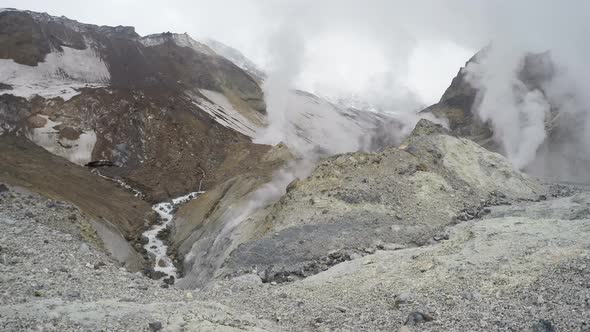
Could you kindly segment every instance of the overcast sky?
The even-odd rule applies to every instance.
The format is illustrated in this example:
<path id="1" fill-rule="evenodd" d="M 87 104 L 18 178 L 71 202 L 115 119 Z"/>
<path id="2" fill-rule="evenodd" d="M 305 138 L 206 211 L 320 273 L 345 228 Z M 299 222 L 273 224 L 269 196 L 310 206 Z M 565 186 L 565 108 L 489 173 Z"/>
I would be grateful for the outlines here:
<path id="1" fill-rule="evenodd" d="M 473 54 L 493 37 L 486 29 L 486 22 L 496 19 L 488 15 L 484 0 L 419 1 L 376 0 L 370 1 L 334 0 L 317 1 L 305 0 L 174 0 L 166 1 L 144 0 L 112 0 L 90 1 L 64 0 L 0 0 L 0 6 L 46 12 L 58 16 L 63 15 L 82 22 L 104 25 L 133 25 L 141 35 L 167 31 L 186 32 L 197 38 L 212 37 L 237 48 L 268 71 L 279 64 L 298 67 L 295 80 L 298 87 L 322 94 L 347 96 L 351 94 L 378 99 L 391 99 L 394 103 L 412 96 L 418 103 L 431 104 L 439 98 L 459 69 Z M 285 40 L 298 40 L 297 46 L 287 54 L 281 48 Z M 281 57 L 289 56 L 298 63 L 285 63 Z"/>

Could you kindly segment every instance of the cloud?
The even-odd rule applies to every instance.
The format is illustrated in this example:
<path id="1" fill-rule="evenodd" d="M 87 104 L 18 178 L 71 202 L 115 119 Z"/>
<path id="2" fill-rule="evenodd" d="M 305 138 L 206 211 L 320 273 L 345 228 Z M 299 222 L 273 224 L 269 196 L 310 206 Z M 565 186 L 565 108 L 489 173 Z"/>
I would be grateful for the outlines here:
<path id="1" fill-rule="evenodd" d="M 205 1 L 174 0 L 165 4 L 152 0 L 107 0 L 99 2 L 82 2 L 70 0 L 38 1 L 33 0 L 5 0 L 2 5 L 47 12 L 54 15 L 64 15 L 83 22 L 105 25 L 134 25 L 142 35 L 164 31 L 187 32 L 196 37 L 212 37 L 241 50 L 249 57 L 268 69 L 272 67 L 275 55 L 272 39 L 283 26 L 295 26 L 294 32 L 303 40 L 305 51 L 297 85 L 317 93 L 325 90 L 329 94 L 364 94 L 377 84 L 377 89 L 383 90 L 389 87 L 412 90 L 418 101 L 427 104 L 435 101 L 434 96 L 442 92 L 459 66 L 465 61 L 462 54 L 448 48 L 446 54 L 426 54 L 421 57 L 425 64 L 437 63 L 443 57 L 446 70 L 427 73 L 414 70 L 410 73 L 408 65 L 416 47 L 424 40 L 449 39 L 439 33 L 439 27 L 449 30 L 461 30 L 455 19 L 445 19 L 445 15 L 452 13 L 452 6 L 444 6 L 435 1 L 419 1 L 415 4 L 402 1 L 373 0 L 370 5 L 362 2 L 347 0 L 334 1 L 239 0 Z M 432 83 L 425 90 L 416 84 L 408 85 L 409 80 L 436 82 L 437 92 L 431 91 Z M 450 48 L 476 50 L 481 45 L 462 45 Z"/>

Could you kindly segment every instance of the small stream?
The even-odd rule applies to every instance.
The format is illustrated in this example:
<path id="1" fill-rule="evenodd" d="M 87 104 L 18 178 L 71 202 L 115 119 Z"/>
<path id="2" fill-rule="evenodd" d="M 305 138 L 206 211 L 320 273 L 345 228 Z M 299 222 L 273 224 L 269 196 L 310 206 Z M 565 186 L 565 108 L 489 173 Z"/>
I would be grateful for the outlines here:
<path id="1" fill-rule="evenodd" d="M 152 205 L 152 209 L 160 216 L 162 223 L 154 225 L 151 229 L 142 234 L 148 238 L 148 243 L 143 246 L 147 252 L 152 254 L 155 258 L 154 263 L 154 270 L 162 272 L 168 276 L 172 276 L 177 280 L 177 270 L 169 256 L 167 254 L 168 246 L 161 240 L 157 236 L 161 231 L 165 229 L 172 220 L 177 207 L 194 199 L 205 192 L 201 191 L 202 181 L 199 185 L 199 190 L 173 199 L 169 201 L 159 203 Z M 130 186 L 121 179 L 108 177 L 104 175 L 97 169 L 91 169 L 92 173 L 107 180 L 114 182 L 127 191 L 133 192 L 136 197 L 144 199 L 145 195 L 140 191 Z"/>
<path id="2" fill-rule="evenodd" d="M 167 253 L 168 246 L 161 240 L 157 236 L 159 232 L 166 228 L 173 218 L 175 210 L 178 206 L 196 198 L 205 192 L 202 191 L 198 191 L 170 200 L 172 201 L 158 203 L 152 206 L 152 209 L 161 217 L 162 223 L 156 225 L 142 234 L 149 239 L 148 243 L 144 245 L 144 248 L 155 257 L 155 261 L 154 270 L 164 273 L 168 276 L 172 276 L 177 279 L 177 270 Z"/>

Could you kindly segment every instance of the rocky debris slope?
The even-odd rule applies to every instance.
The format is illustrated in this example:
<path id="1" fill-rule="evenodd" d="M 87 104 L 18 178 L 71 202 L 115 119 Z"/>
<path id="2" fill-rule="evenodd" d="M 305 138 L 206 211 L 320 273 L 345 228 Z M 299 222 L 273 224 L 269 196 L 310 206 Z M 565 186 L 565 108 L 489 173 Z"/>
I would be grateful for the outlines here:
<path id="1" fill-rule="evenodd" d="M 590 246 L 587 239 L 590 234 L 590 196 L 587 191 L 569 197 L 537 202 L 522 202 L 510 200 L 511 206 L 491 207 L 489 217 L 465 222 L 445 228 L 444 237 L 434 236 L 430 245 L 410 248 L 386 247 L 364 257 L 341 263 L 321 273 L 293 283 L 265 284 L 254 274 L 216 283 L 213 291 L 222 303 L 230 303 L 274 320 L 285 330 L 322 331 L 517 331 L 587 331 L 590 327 L 590 285 L 586 276 L 590 267 Z M 559 211 L 572 213 L 565 216 L 545 215 L 548 206 L 558 205 L 562 207 Z"/>
<path id="2" fill-rule="evenodd" d="M 164 331 L 187 330 L 211 331 L 466 331 L 514 330 L 519 331 L 587 331 L 590 323 L 590 286 L 586 277 L 590 264 L 590 248 L 587 239 L 590 234 L 590 195 L 587 191 L 549 190 L 546 201 L 523 201 L 506 199 L 510 206 L 491 207 L 486 218 L 468 221 L 447 227 L 442 234 L 433 236 L 429 244 L 421 247 L 385 246 L 302 280 L 289 283 L 263 283 L 258 275 L 250 274 L 230 279 L 217 279 L 209 290 L 195 291 L 167 288 L 141 275 L 127 272 L 97 246 L 95 238 L 75 227 L 69 216 L 74 213 L 79 220 L 86 218 L 74 206 L 44 198 L 20 188 L 2 186 L 0 196 L 0 321 L 6 331 L 34 330 L 63 331 L 92 330 Z M 545 215 L 555 205 L 564 216 Z"/>
<path id="3" fill-rule="evenodd" d="M 590 286 L 586 277 L 590 263 L 590 193 L 559 186 L 546 188 L 512 169 L 501 156 L 486 151 L 470 142 L 446 135 L 437 127 L 422 121 L 404 151 L 389 149 L 379 154 L 349 154 L 324 161 L 308 180 L 293 183 L 283 201 L 253 215 L 239 230 L 268 225 L 255 220 L 281 221 L 261 239 L 247 242 L 237 247 L 224 268 L 236 267 L 235 255 L 245 249 L 253 251 L 279 238 L 285 246 L 268 246 L 273 250 L 247 259 L 275 257 L 285 268 L 299 264 L 313 267 L 304 274 L 290 273 L 289 269 L 276 270 L 251 267 L 247 274 L 213 279 L 206 290 L 185 290 L 126 271 L 111 255 L 105 253 L 95 230 L 86 226 L 92 219 L 73 205 L 45 198 L 21 188 L 0 185 L 0 323 L 6 331 L 33 330 L 65 331 L 106 329 L 135 331 L 182 330 L 217 331 L 479 331 L 502 330 L 531 331 L 587 331 L 590 323 Z M 401 199 L 408 207 L 389 210 L 391 215 L 378 220 L 374 207 L 364 199 L 372 193 L 363 181 L 385 181 L 378 165 L 358 162 L 361 158 L 380 156 L 383 170 L 389 161 L 411 171 L 406 174 L 393 173 L 399 184 L 378 191 Z M 332 167 L 340 172 L 341 186 L 350 183 L 356 187 L 337 187 L 339 192 L 362 190 L 368 194 L 345 197 L 363 197 L 363 201 L 351 201 L 346 211 L 363 226 L 346 221 L 342 204 L 332 200 L 330 206 L 316 206 L 338 194 L 321 196 L 323 176 Z M 296 195 L 305 192 L 314 193 L 304 197 L 309 206 L 297 205 L 301 217 L 329 214 L 331 209 L 344 216 L 332 221 L 305 219 L 286 226 L 288 205 L 297 204 Z M 452 150 L 461 154 L 441 154 L 436 165 L 424 156 L 432 156 L 424 147 L 440 148 L 453 143 L 464 147 Z M 314 265 L 308 265 L 298 246 L 318 255 Z M 460 168 L 449 169 L 443 166 L 459 156 L 465 161 Z M 405 167 L 415 160 L 424 160 L 421 170 Z M 341 251 L 328 251 L 334 243 L 343 246 Z M 447 220 L 449 211 L 464 218 Z M 213 205 L 201 212 L 220 213 Z M 365 222 L 362 216 L 370 216 L 378 222 Z M 374 246 L 364 245 L 365 240 L 377 240 Z M 358 242 L 352 242 L 348 232 L 356 235 Z M 311 244 L 324 243 L 323 251 Z M 349 160 L 334 166 L 342 156 Z M 206 205 L 198 199 L 189 204 Z M 373 175 L 361 173 L 366 167 Z M 437 204 L 441 200 L 450 211 Z M 196 225 L 197 230 L 209 227 Z"/>
<path id="4" fill-rule="evenodd" d="M 330 158 L 320 163 L 307 180 L 293 182 L 281 200 L 268 209 L 268 214 L 252 221 L 264 225 L 265 233 L 252 241 L 243 244 L 233 252 L 224 266 L 226 273 L 257 271 L 265 281 L 289 281 L 315 274 L 333 265 L 363 253 L 370 253 L 378 248 L 388 246 L 419 246 L 425 244 L 435 236 L 442 239 L 444 227 L 463 219 L 475 218 L 487 205 L 502 204 L 502 197 L 535 199 L 544 192 L 539 183 L 523 174 L 513 170 L 509 162 L 498 154 L 490 153 L 471 141 L 450 136 L 441 127 L 422 119 L 412 134 L 401 148 L 389 148 L 378 154 L 346 154 Z"/>
<path id="5" fill-rule="evenodd" d="M 3 186 L 0 195 L 0 322 L 3 331 L 15 331 L 32 330 L 55 331 L 105 330 L 112 331 L 160 331 L 164 326 L 166 330 L 231 331 L 277 331 L 274 325 L 246 313 L 236 311 L 214 302 L 197 300 L 192 293 L 173 289 L 164 289 L 157 283 L 138 273 L 130 273 L 102 250 L 98 236 L 92 230 L 89 219 L 75 207 L 67 203 L 47 199 L 21 188 Z"/>
<path id="6" fill-rule="evenodd" d="M 89 170 L 69 162 L 63 158 L 53 155 L 41 148 L 22 138 L 3 136 L 0 139 L 0 154 L 3 158 L 0 162 L 0 180 L 15 185 L 21 186 L 50 197 L 55 200 L 66 201 L 79 207 L 89 218 L 87 226 L 89 230 L 96 231 L 103 247 L 109 251 L 128 268 L 135 271 L 143 269 L 143 260 L 130 245 L 127 240 L 134 241 L 138 240 L 137 236 L 150 224 L 154 222 L 155 216 L 146 202 L 117 187 L 110 182 L 90 174 Z M 72 215 L 73 223 L 76 224 L 76 216 Z"/>
<path id="7" fill-rule="evenodd" d="M 196 284 L 200 284 L 201 280 L 210 280 L 215 276 L 218 268 L 236 245 L 265 230 L 257 229 L 257 224 L 247 224 L 253 227 L 244 229 L 238 234 L 229 232 L 252 213 L 263 206 L 279 199 L 288 183 L 292 180 L 292 175 L 281 171 L 273 175 L 274 165 L 278 164 L 282 165 L 294 163 L 294 157 L 285 145 L 278 145 L 265 156 L 264 160 L 268 167 L 266 171 L 247 171 L 213 188 L 194 200 L 181 207 L 175 215 L 171 225 L 168 240 L 172 248 L 171 253 L 179 259 L 181 271 L 184 277 L 179 283 L 191 287 Z M 223 239 L 219 240 L 223 236 L 237 236 L 236 240 Z"/>
<path id="8" fill-rule="evenodd" d="M 297 280 L 320 272 L 338 263 L 373 252 L 379 248 L 418 246 L 426 244 L 435 236 L 440 239 L 444 238 L 443 229 L 459 220 L 472 219 L 486 212 L 487 206 L 502 204 L 508 199 L 535 199 L 545 191 L 538 182 L 517 171 L 502 156 L 488 151 L 468 140 L 449 136 L 442 127 L 422 120 L 401 148 L 389 148 L 378 154 L 352 153 L 329 158 L 321 162 L 306 180 L 292 182 L 287 188 L 287 193 L 276 203 L 236 222 L 236 217 L 229 218 L 222 213 L 233 209 L 216 210 L 219 206 L 212 204 L 212 212 L 197 214 L 179 213 L 183 221 L 192 217 L 191 224 L 204 226 L 198 230 L 200 234 L 209 234 L 209 240 L 202 242 L 203 236 L 196 237 L 190 251 L 185 254 L 185 279 L 182 285 L 187 287 L 206 286 L 212 276 L 256 273 L 266 282 L 281 282 Z M 233 250 L 221 269 L 203 276 L 202 271 L 211 271 L 210 260 L 199 258 L 218 254 L 207 241 L 217 244 L 230 243 Z M 259 197 L 250 197 L 244 204 L 259 204 Z M 191 205 L 195 207 L 204 202 L 198 199 Z M 186 250 L 187 246 L 184 242 L 179 248 Z"/>

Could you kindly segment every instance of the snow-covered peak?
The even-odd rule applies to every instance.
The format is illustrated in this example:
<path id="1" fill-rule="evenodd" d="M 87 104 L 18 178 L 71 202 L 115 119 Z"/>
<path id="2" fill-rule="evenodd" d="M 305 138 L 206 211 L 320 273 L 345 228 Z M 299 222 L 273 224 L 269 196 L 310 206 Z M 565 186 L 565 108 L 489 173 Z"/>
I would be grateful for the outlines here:
<path id="1" fill-rule="evenodd" d="M 139 39 L 140 43 L 147 47 L 151 47 L 155 46 L 160 45 L 170 40 L 180 47 L 188 47 L 193 49 L 198 52 L 213 55 L 217 54 L 213 50 L 206 45 L 197 41 L 190 37 L 187 33 L 181 34 L 172 33 L 166 32 L 168 33 L 163 33 L 148 35 Z"/>

